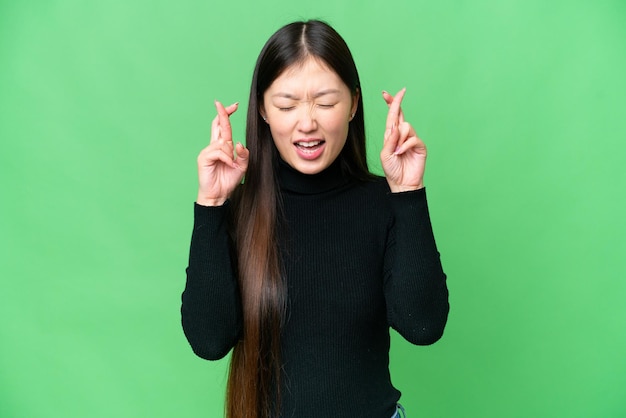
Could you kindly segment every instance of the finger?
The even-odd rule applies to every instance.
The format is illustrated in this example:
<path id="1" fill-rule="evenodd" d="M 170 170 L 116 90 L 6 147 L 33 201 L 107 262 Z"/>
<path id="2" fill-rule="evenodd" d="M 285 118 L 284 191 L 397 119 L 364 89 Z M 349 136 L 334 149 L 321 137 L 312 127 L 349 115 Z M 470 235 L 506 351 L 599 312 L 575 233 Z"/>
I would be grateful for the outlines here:
<path id="1" fill-rule="evenodd" d="M 222 148 L 210 149 L 205 155 L 204 154 L 201 158 L 200 164 L 203 166 L 211 166 L 215 165 L 218 161 L 222 162 L 230 167 L 235 167 L 232 154 L 228 152 Z"/>
<path id="2" fill-rule="evenodd" d="M 393 101 L 393 96 L 385 90 L 382 91 L 383 98 L 387 104 L 389 107 Z"/>
<path id="3" fill-rule="evenodd" d="M 213 120 L 212 119 L 211 130 L 211 138 L 210 143 L 212 143 L 218 140 L 220 131 L 219 128 L 219 116 L 215 116 Z"/>
<path id="4" fill-rule="evenodd" d="M 237 155 L 235 161 L 236 165 L 245 170 L 247 168 L 249 156 L 249 150 L 242 145 L 241 143 L 237 143 L 236 147 L 236 151 Z"/>
<path id="5" fill-rule="evenodd" d="M 212 142 L 212 143 L 200 152 L 204 154 L 211 152 L 211 151 L 220 149 L 227 153 L 234 155 L 234 147 L 232 143 L 225 142 L 221 140 L 220 140 Z"/>
<path id="6" fill-rule="evenodd" d="M 231 142 L 220 141 L 220 148 L 226 153 L 231 156 L 231 157 L 234 161 L 234 144 Z"/>
<path id="7" fill-rule="evenodd" d="M 394 153 L 400 148 L 409 137 L 411 130 L 411 128 L 410 124 L 406 123 L 401 123 L 398 127 L 398 139 Z"/>
<path id="8" fill-rule="evenodd" d="M 383 147 L 382 154 L 388 156 L 394 153 L 394 152 L 397 147 L 400 136 L 399 137 L 399 132 L 397 126 L 394 122 L 390 128 L 386 130 L 385 134 Z"/>
<path id="9" fill-rule="evenodd" d="M 229 114 L 225 107 L 218 101 L 216 99 L 215 104 L 217 110 L 219 122 L 219 139 L 223 140 L 227 142 L 232 141 L 232 129 L 229 118 Z"/>
<path id="10" fill-rule="evenodd" d="M 391 129 L 394 123 L 397 127 L 400 121 L 401 107 L 401 103 L 407 88 L 404 88 L 398 92 L 394 97 L 392 101 L 389 105 L 389 111 L 387 116 L 386 127 L 387 130 Z"/>
<path id="11" fill-rule="evenodd" d="M 211 130 L 211 138 L 210 142 L 213 142 L 219 139 L 220 135 L 219 122 L 219 112 L 212 121 Z M 239 102 L 237 102 L 232 104 L 225 108 L 226 113 L 230 116 L 238 109 Z"/>
<path id="12" fill-rule="evenodd" d="M 408 138 L 405 142 L 396 149 L 394 153 L 396 155 L 401 155 L 408 151 L 412 149 L 421 153 L 425 154 L 426 146 L 422 140 L 415 136 L 413 136 Z"/>
<path id="13" fill-rule="evenodd" d="M 225 108 L 225 109 L 229 116 L 233 114 L 238 108 L 239 102 L 236 102 L 226 107 Z"/>
<path id="14" fill-rule="evenodd" d="M 203 163 L 210 163 L 211 157 L 217 152 L 222 152 L 228 155 L 230 150 L 228 148 L 222 141 L 218 141 L 212 143 L 208 146 L 202 150 L 198 156 L 198 161 Z M 229 153 L 232 155 L 232 152 Z"/>
<path id="15" fill-rule="evenodd" d="M 389 107 L 393 101 L 393 96 L 386 91 L 383 90 L 383 97 L 388 106 Z M 399 123 L 404 123 L 405 119 L 404 118 L 404 114 L 402 108 L 400 108 L 399 119 Z"/>

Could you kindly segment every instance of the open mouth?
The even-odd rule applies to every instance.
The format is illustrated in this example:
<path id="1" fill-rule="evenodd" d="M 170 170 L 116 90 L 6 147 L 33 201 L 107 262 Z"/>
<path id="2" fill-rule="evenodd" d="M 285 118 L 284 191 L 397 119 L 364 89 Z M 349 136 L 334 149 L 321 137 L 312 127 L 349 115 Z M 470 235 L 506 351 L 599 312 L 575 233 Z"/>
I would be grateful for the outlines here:
<path id="1" fill-rule="evenodd" d="M 326 141 L 320 140 L 317 140 L 313 141 L 301 141 L 294 144 L 301 152 L 308 154 L 313 154 L 322 147 L 325 142 Z"/>

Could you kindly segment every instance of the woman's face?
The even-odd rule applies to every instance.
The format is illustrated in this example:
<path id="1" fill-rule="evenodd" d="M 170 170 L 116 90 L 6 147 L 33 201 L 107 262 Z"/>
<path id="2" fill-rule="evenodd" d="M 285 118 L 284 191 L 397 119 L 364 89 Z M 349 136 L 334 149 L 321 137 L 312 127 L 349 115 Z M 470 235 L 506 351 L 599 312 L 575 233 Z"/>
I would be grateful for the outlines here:
<path id="1" fill-rule="evenodd" d="M 340 153 L 346 142 L 349 124 L 358 102 L 358 96 L 353 96 L 348 88 L 334 71 L 316 59 L 310 58 L 302 64 L 297 64 L 286 69 L 270 86 L 264 93 L 261 113 L 269 125 L 274 142 L 282 159 L 295 169 L 305 174 L 316 174 L 330 166 Z"/>

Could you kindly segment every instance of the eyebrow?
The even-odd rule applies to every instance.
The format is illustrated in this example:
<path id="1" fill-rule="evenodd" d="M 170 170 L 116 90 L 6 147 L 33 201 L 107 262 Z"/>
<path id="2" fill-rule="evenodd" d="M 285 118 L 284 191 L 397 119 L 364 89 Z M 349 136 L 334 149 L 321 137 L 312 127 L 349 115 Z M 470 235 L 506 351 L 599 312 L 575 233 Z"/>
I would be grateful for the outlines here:
<path id="1" fill-rule="evenodd" d="M 325 95 L 332 94 L 337 94 L 341 92 L 337 89 L 326 89 L 315 93 L 312 98 L 318 98 Z M 288 93 L 284 92 L 280 92 L 273 95 L 271 96 L 274 97 L 280 97 L 294 100 L 298 100 L 299 98 L 295 95 Z"/>

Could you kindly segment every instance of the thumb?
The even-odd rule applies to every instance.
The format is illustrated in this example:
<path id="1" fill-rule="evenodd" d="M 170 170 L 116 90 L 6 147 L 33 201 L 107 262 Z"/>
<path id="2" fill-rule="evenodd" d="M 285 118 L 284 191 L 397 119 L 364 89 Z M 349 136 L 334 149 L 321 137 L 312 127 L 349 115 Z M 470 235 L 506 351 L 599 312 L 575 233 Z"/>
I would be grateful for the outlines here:
<path id="1" fill-rule="evenodd" d="M 237 155 L 235 160 L 236 164 L 244 168 L 247 168 L 248 161 L 250 152 L 249 151 L 249 150 L 240 143 L 237 143 L 235 149 L 236 147 L 236 153 Z"/>

